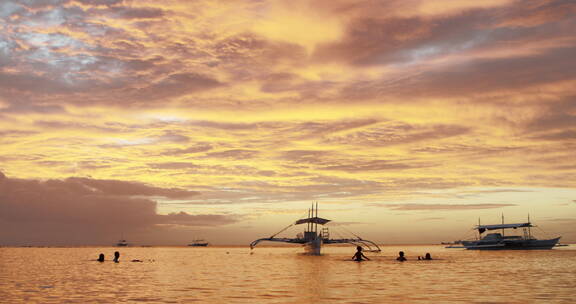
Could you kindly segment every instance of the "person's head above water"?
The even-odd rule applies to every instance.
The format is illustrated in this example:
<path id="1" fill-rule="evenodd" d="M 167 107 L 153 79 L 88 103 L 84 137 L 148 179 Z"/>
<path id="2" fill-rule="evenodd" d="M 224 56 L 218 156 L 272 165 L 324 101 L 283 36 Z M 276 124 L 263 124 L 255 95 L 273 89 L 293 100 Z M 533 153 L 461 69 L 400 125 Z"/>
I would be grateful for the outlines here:
<path id="1" fill-rule="evenodd" d="M 402 251 L 400 251 L 399 254 L 400 257 L 403 257 L 404 256 L 404 252 Z"/>
<path id="2" fill-rule="evenodd" d="M 98 259 L 99 262 L 104 262 L 105 258 L 104 254 L 102 253 L 100 253 Z"/>
<path id="3" fill-rule="evenodd" d="M 426 253 L 425 255 L 425 259 L 427 260 L 431 260 L 432 259 L 430 253 Z"/>
<path id="4" fill-rule="evenodd" d="M 358 246 L 356 247 L 357 251 L 362 251 L 362 247 L 360 246 Z"/>

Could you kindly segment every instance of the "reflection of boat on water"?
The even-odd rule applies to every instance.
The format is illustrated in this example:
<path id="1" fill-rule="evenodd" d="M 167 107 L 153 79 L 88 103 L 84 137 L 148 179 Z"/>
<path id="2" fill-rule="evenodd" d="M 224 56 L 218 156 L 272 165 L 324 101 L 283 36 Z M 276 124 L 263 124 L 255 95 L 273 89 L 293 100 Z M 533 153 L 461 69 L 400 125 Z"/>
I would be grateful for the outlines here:
<path id="1" fill-rule="evenodd" d="M 482 225 L 478 224 L 474 229 L 478 231 L 478 240 L 460 241 L 461 246 L 448 246 L 445 248 L 463 248 L 477 250 L 518 250 L 541 249 L 552 249 L 558 242 L 561 237 L 540 240 L 533 237 L 530 228 L 534 227 L 528 219 L 529 222 L 509 224 L 504 224 L 504 220 L 502 218 L 502 224 L 486 225 Z M 505 235 L 505 230 L 510 229 L 516 230 L 520 228 L 522 229 L 522 235 Z M 501 230 L 501 233 L 489 233 L 482 238 L 482 234 L 487 231 L 492 231 L 494 230 Z"/>
<path id="2" fill-rule="evenodd" d="M 206 241 L 202 239 L 195 239 L 197 240 L 193 240 L 190 244 L 189 242 L 188 246 L 197 247 L 205 247 L 209 245 L 210 244 Z"/>
<path id="3" fill-rule="evenodd" d="M 325 226 L 330 220 L 318 217 L 318 205 L 316 202 L 316 208 L 312 204 L 312 208 L 308 210 L 308 217 L 298 220 L 270 237 L 258 239 L 254 241 L 250 244 L 251 250 L 259 243 L 263 241 L 279 242 L 304 245 L 307 252 L 316 255 L 320 255 L 322 244 L 350 244 L 363 247 L 365 251 L 377 252 L 381 251 L 377 244 L 371 241 L 363 239 L 356 235 L 350 238 L 330 238 L 329 228 Z M 306 224 L 306 228 L 303 234 L 301 233 L 297 234 L 296 238 L 289 238 L 275 237 L 279 234 L 285 231 L 292 226 Z M 319 232 L 318 225 L 323 226 Z"/>

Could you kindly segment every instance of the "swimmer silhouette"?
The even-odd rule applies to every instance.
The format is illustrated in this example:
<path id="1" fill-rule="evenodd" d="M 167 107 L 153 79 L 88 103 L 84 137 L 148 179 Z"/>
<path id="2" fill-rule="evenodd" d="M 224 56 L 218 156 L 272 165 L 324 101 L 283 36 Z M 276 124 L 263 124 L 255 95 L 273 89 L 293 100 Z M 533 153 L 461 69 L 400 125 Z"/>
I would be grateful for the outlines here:
<path id="1" fill-rule="evenodd" d="M 367 260 L 371 260 L 369 258 L 365 256 L 362 252 L 362 248 L 361 246 L 357 246 L 357 251 L 352 258 L 354 260 L 359 262 L 363 261 L 363 258 Z"/>
<path id="2" fill-rule="evenodd" d="M 424 259 L 425 260 L 432 260 L 430 253 L 426 253 Z"/>
<path id="3" fill-rule="evenodd" d="M 99 262 L 103 262 L 105 261 L 105 257 L 103 253 L 100 253 L 98 258 L 97 261 Z"/>
<path id="4" fill-rule="evenodd" d="M 116 263 L 119 263 L 119 260 L 120 254 L 117 250 L 114 254 L 114 260 L 112 260 Z"/>
<path id="5" fill-rule="evenodd" d="M 400 251 L 399 254 L 398 258 L 397 256 L 397 261 L 401 261 L 402 262 L 407 260 L 404 256 L 404 252 L 402 251 Z"/>

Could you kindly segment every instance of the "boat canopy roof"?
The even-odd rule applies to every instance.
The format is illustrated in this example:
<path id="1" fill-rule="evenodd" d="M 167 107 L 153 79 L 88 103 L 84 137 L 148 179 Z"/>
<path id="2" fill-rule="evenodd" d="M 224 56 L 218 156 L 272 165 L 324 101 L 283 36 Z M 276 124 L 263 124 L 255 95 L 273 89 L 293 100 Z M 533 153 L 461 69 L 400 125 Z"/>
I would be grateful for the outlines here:
<path id="1" fill-rule="evenodd" d="M 308 223 L 313 223 L 323 225 L 329 222 L 330 222 L 330 220 L 318 217 L 312 217 L 310 218 L 306 218 L 298 220 L 295 223 L 295 225 L 303 224 Z"/>
<path id="2" fill-rule="evenodd" d="M 485 225 L 479 225 L 474 229 L 481 230 L 491 230 L 515 228 L 528 227 L 534 227 L 528 222 L 524 223 L 517 223 L 505 224 Z"/>

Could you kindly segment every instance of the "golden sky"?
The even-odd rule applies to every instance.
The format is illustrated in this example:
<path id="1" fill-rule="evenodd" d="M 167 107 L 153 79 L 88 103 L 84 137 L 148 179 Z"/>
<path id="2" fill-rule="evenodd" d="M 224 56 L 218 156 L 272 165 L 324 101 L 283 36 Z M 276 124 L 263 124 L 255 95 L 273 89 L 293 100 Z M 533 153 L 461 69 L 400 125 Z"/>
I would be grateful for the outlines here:
<path id="1" fill-rule="evenodd" d="M 218 244 L 246 244 L 258 237 L 268 236 L 300 217 L 312 201 L 318 201 L 323 215 L 368 238 L 382 243 L 416 243 L 449 241 L 461 238 L 481 218 L 484 223 L 500 222 L 502 213 L 510 223 L 526 220 L 527 213 L 549 235 L 563 235 L 563 241 L 576 241 L 576 2 L 563 0 L 505 1 L 408 0 L 388 1 L 297 0 L 283 1 L 91 0 L 5 0 L 0 3 L 0 244 L 106 244 L 115 242 L 122 232 L 134 244 L 183 244 L 199 236 Z"/>

